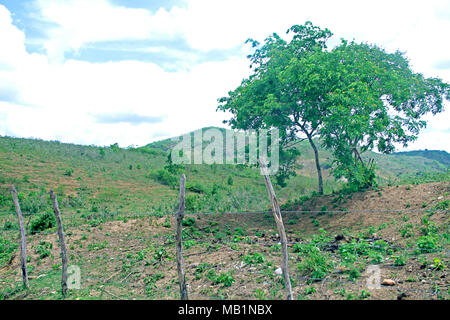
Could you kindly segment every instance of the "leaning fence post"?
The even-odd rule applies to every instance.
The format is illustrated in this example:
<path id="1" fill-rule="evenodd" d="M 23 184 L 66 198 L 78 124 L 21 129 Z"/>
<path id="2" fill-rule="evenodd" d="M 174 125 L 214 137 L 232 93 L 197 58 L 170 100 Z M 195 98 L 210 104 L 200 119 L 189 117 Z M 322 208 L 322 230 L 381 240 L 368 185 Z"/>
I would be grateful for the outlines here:
<path id="1" fill-rule="evenodd" d="M 184 267 L 183 257 L 182 250 L 182 221 L 184 216 L 185 204 L 185 189 L 186 179 L 185 174 L 182 174 L 180 178 L 180 188 L 179 205 L 178 210 L 176 213 L 176 244 L 177 266 L 180 286 L 180 290 L 181 300 L 188 300 L 188 295 L 186 285 Z"/>
<path id="2" fill-rule="evenodd" d="M 64 236 L 64 232 L 59 208 L 58 203 L 56 196 L 52 190 L 50 190 L 50 195 L 52 202 L 54 213 L 55 214 L 58 227 L 58 234 L 60 242 L 61 251 L 62 265 L 62 280 L 61 278 L 62 294 L 66 297 L 68 292 L 67 283 L 67 257 L 66 246 Z"/>
<path id="3" fill-rule="evenodd" d="M 278 231 L 280 235 L 280 240 L 282 248 L 282 264 L 281 268 L 283 273 L 286 291 L 287 291 L 287 300 L 293 300 L 292 289 L 289 274 L 289 270 L 287 244 L 287 240 L 284 225 L 282 219 L 280 208 L 270 179 L 268 175 L 267 168 L 265 162 L 265 160 L 260 158 L 259 161 L 261 171 L 264 177 L 265 182 L 272 205 L 274 217 L 277 225 Z"/>
<path id="4" fill-rule="evenodd" d="M 27 262 L 26 253 L 26 238 L 22 214 L 20 206 L 18 199 L 17 192 L 14 186 L 12 186 L 11 189 L 12 196 L 19 222 L 21 244 L 20 249 L 21 247 L 21 263 L 23 282 L 25 287 L 27 288 L 29 287 L 28 282 L 28 276 L 26 262 Z"/>

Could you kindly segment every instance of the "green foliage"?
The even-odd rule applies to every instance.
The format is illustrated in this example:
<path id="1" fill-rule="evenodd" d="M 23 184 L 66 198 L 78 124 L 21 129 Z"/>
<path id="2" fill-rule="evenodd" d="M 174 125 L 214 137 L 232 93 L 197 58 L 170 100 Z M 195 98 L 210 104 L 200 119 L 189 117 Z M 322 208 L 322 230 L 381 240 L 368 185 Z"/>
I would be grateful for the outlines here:
<path id="1" fill-rule="evenodd" d="M 40 259 L 43 259 L 49 256 L 50 256 L 52 247 L 53 247 L 52 243 L 45 241 L 42 240 L 34 249 L 35 253 L 38 254 Z"/>
<path id="2" fill-rule="evenodd" d="M 0 237 L 0 266 L 2 266 L 10 262 L 18 246 L 16 243 L 6 239 Z"/>
<path id="3" fill-rule="evenodd" d="M 156 274 L 148 276 L 149 277 L 144 278 L 145 290 L 148 297 L 153 298 L 154 296 L 154 292 L 153 290 L 157 287 L 156 285 L 157 281 L 164 278 L 166 276 L 162 273 L 156 273 Z"/>
<path id="4" fill-rule="evenodd" d="M 194 217 L 188 217 L 184 219 L 183 218 L 182 225 L 185 226 L 191 226 L 195 225 L 196 221 Z"/>
<path id="5" fill-rule="evenodd" d="M 65 170 L 64 175 L 66 176 L 70 176 L 68 177 L 72 176 L 72 175 L 74 171 L 74 170 L 73 168 L 69 168 Z"/>
<path id="6" fill-rule="evenodd" d="M 256 41 L 249 39 L 255 51 L 249 57 L 254 73 L 242 81 L 241 85 L 225 97 L 219 99 L 219 110 L 231 112 L 232 117 L 228 122 L 233 128 L 248 129 L 279 128 L 283 147 L 296 138 L 297 133 L 301 132 L 306 135 L 316 155 L 317 149 L 312 138 L 319 134 L 322 138 L 323 146 L 332 151 L 335 159 L 333 171 L 336 178 L 344 177 L 359 189 L 375 185 L 375 170 L 373 162 L 366 163 L 360 154 L 374 148 L 383 153 L 393 153 L 395 143 L 406 145 L 417 138 L 418 132 L 427 125 L 421 118 L 428 113 L 436 114 L 442 111 L 443 101 L 449 99 L 450 85 L 437 78 L 426 78 L 412 71 L 407 59 L 402 52 L 389 53 L 374 45 L 343 41 L 332 50 L 326 50 L 326 42 L 332 34 L 328 29 L 323 30 L 307 22 L 303 25 L 292 26 L 288 31 L 294 35 L 289 43 L 275 33 L 267 38 L 262 45 Z M 291 170 L 288 166 L 280 173 L 288 177 Z M 319 193 L 321 191 L 319 170 Z M 318 156 L 315 162 L 319 168 Z M 280 179 L 279 183 L 284 184 L 284 179 Z"/>
<path id="7" fill-rule="evenodd" d="M 212 284 L 221 284 L 225 287 L 230 287 L 235 280 L 234 279 L 231 271 L 226 272 L 222 272 L 218 275 L 214 269 L 210 269 L 207 273 L 206 277 L 214 283 Z"/>
<path id="8" fill-rule="evenodd" d="M 30 223 L 30 227 L 29 227 L 32 234 L 46 230 L 55 226 L 56 224 L 56 220 L 54 214 L 47 212 L 38 215 L 31 219 Z"/>
<path id="9" fill-rule="evenodd" d="M 253 265 L 264 263 L 266 260 L 265 256 L 262 254 L 258 252 L 254 252 L 256 253 L 251 253 L 247 255 L 243 256 L 243 260 L 246 264 Z"/>
<path id="10" fill-rule="evenodd" d="M 295 248 L 295 252 L 301 253 L 301 261 L 297 265 L 297 269 L 302 273 L 310 275 L 313 279 L 320 280 L 324 279 L 327 274 L 332 271 L 334 267 L 329 256 L 323 252 L 317 247 L 313 245 L 302 245 Z"/>

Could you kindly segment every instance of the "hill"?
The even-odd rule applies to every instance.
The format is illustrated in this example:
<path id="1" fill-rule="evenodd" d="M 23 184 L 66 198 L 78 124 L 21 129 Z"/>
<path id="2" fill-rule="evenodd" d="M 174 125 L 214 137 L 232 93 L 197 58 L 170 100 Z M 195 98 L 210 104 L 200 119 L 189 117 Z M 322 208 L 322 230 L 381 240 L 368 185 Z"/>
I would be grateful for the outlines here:
<path id="1" fill-rule="evenodd" d="M 11 184 L 17 185 L 24 212 L 35 213 L 50 210 L 50 205 L 47 194 L 49 189 L 53 189 L 59 196 L 62 208 L 69 212 L 173 212 L 177 202 L 177 194 L 178 176 L 168 172 L 164 168 L 169 150 L 177 143 L 177 139 L 168 139 L 152 143 L 144 147 L 123 149 L 115 145 L 105 147 L 85 146 L 49 141 L 4 137 L 0 137 L 0 210 L 9 211 L 13 210 L 8 189 Z M 187 210 L 192 212 L 199 211 L 211 211 L 215 212 L 257 210 L 267 209 L 269 205 L 263 180 L 258 169 L 240 165 L 187 165 L 185 169 L 188 186 Z M 390 184 L 439 181 L 449 179 L 448 167 L 441 162 L 418 155 L 397 154 L 385 155 L 369 152 L 364 156 L 375 158 L 381 185 Z M 297 198 L 302 195 L 307 195 L 316 190 L 316 175 L 312 151 L 307 142 L 303 141 L 296 146 L 301 152 L 298 162 L 302 166 L 296 177 L 290 179 L 286 188 L 276 188 L 277 195 L 282 202 Z M 341 188 L 342 184 L 329 175 L 328 171 L 332 164 L 332 158 L 328 151 L 320 149 L 321 163 L 324 170 L 324 188 L 328 194 Z M 218 129 L 225 133 L 227 129 Z"/>
<path id="2" fill-rule="evenodd" d="M 394 153 L 395 155 L 414 156 L 418 156 L 438 161 L 439 162 L 448 167 L 450 166 L 450 155 L 448 152 L 440 150 L 429 150 L 425 149 L 427 150 L 421 150 L 404 152 L 400 152 Z"/>
<path id="3" fill-rule="evenodd" d="M 164 168 L 168 152 L 175 141 L 165 140 L 139 148 L 122 149 L 115 145 L 107 147 L 83 146 L 38 140 L 0 137 L 0 299 L 61 299 L 60 286 L 61 268 L 55 223 L 45 212 L 51 212 L 47 190 L 55 188 L 62 212 L 70 264 L 82 268 L 81 289 L 70 291 L 69 299 L 178 299 L 178 291 L 175 256 L 173 213 L 178 202 L 177 175 Z M 337 182 L 326 173 L 325 179 L 326 195 L 320 196 L 312 192 L 317 188 L 311 150 L 301 142 L 298 147 L 302 153 L 299 161 L 303 166 L 285 188 L 274 187 L 280 200 L 289 244 L 290 268 L 295 298 L 302 299 L 448 299 L 447 280 L 449 225 L 448 214 L 450 195 L 448 167 L 438 161 L 417 155 L 383 155 L 372 153 L 365 155 L 375 158 L 383 187 L 356 193 L 338 192 L 343 182 Z M 281 255 L 279 241 L 263 180 L 257 169 L 240 165 L 186 165 L 187 185 L 186 214 L 183 231 L 186 272 L 190 299 L 282 299 L 284 295 L 281 278 L 276 272 L 280 264 Z M 17 222 L 8 188 L 14 183 L 19 191 L 19 199 L 25 215 L 30 289 L 24 291 L 21 282 Z M 382 279 L 392 279 L 396 285 L 374 290 L 367 289 L 368 267 L 376 265 L 380 269 Z M 331 155 L 321 149 L 322 163 L 327 173 L 331 163 Z M 232 214 L 248 210 L 261 212 Z M 199 211 L 211 213 L 192 214 Z"/>

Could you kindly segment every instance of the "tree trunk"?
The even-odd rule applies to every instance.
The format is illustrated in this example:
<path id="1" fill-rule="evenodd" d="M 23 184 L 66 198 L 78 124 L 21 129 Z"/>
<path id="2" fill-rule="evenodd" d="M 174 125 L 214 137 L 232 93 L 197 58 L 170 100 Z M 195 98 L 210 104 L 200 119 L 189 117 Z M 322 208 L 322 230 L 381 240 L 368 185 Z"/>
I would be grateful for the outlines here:
<path id="1" fill-rule="evenodd" d="M 287 245 L 287 239 L 283 222 L 279 205 L 269 177 L 267 172 L 267 168 L 264 159 L 259 159 L 260 166 L 265 182 L 272 205 L 274 217 L 275 219 L 280 237 L 280 239 L 282 250 L 282 263 L 281 267 L 283 274 L 286 289 L 287 293 L 287 300 L 293 300 L 293 296 L 291 284 L 289 274 L 289 265 Z"/>
<path id="2" fill-rule="evenodd" d="M 309 141 L 312 148 L 314 152 L 315 157 L 315 161 L 318 177 L 318 186 L 319 194 L 323 195 L 323 182 L 321 169 L 320 165 L 319 154 L 316 146 L 311 136 L 309 135 L 307 135 Z"/>
<path id="3" fill-rule="evenodd" d="M 61 251 L 62 265 L 62 280 L 61 278 L 62 294 L 66 297 L 68 293 L 67 280 L 67 254 L 63 227 L 59 208 L 57 199 L 55 194 L 50 189 L 50 195 L 58 227 L 58 234 L 60 242 Z"/>
<path id="4" fill-rule="evenodd" d="M 182 221 L 184 216 L 185 204 L 185 190 L 186 178 L 184 174 L 182 174 L 180 180 L 180 191 L 179 206 L 178 210 L 176 214 L 176 246 L 177 266 L 180 288 L 180 292 L 181 300 L 188 300 L 188 296 L 185 277 L 184 265 L 182 249 Z"/>

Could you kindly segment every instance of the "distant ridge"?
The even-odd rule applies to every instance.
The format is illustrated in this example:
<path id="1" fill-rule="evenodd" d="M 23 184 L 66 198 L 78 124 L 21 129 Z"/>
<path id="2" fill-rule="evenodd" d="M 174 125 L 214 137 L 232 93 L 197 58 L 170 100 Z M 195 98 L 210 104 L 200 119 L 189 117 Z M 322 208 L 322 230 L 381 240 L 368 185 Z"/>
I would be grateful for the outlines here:
<path id="1" fill-rule="evenodd" d="M 424 149 L 426 150 L 421 150 L 409 151 L 393 153 L 396 155 L 411 156 L 419 156 L 430 159 L 435 160 L 445 165 L 446 166 L 450 167 L 450 155 L 448 152 L 440 150 L 432 150 Z"/>

